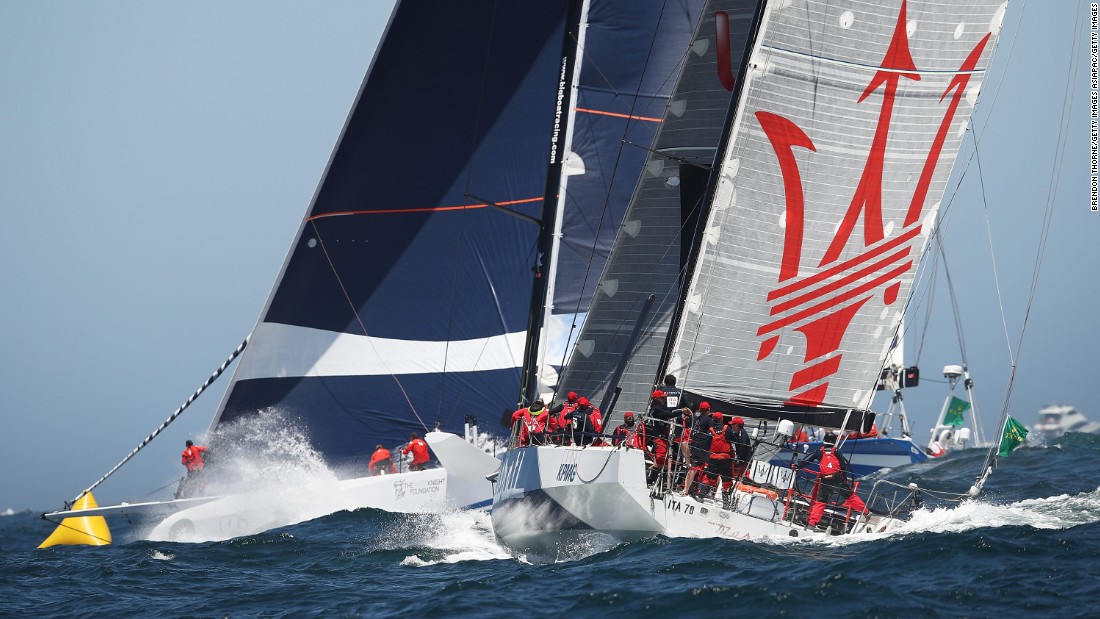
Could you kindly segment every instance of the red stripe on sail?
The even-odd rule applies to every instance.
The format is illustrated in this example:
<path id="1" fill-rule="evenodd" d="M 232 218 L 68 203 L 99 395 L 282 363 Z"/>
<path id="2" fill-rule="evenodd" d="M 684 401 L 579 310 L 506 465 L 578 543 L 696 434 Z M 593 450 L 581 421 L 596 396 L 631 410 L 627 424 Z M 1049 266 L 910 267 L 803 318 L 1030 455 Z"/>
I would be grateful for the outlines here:
<path id="1" fill-rule="evenodd" d="M 591 109 L 578 107 L 576 110 L 577 112 L 623 118 L 634 120 L 639 120 L 653 122 L 662 122 L 661 118 L 639 116 Z"/>
<path id="2" fill-rule="evenodd" d="M 908 271 L 913 264 L 911 260 L 903 265 L 867 283 L 836 297 L 802 311 L 764 325 L 758 329 L 757 335 L 760 336 L 782 328 L 798 322 L 813 315 L 835 307 L 893 279 L 899 277 Z"/>
<path id="3" fill-rule="evenodd" d="M 806 278 L 775 290 L 768 294 L 767 299 L 769 301 L 794 292 L 821 282 L 836 274 L 863 263 L 897 247 L 903 243 L 915 237 L 922 230 L 919 225 L 904 232 L 899 236 L 864 253 Z"/>
<path id="4" fill-rule="evenodd" d="M 842 355 L 838 355 L 833 358 L 795 372 L 792 376 L 790 387 L 792 391 L 831 375 L 835 373 L 839 368 Z"/>
<path id="5" fill-rule="evenodd" d="M 772 309 L 770 314 L 775 315 L 804 304 L 851 284 L 872 274 L 884 268 L 904 260 L 910 250 L 906 248 L 893 254 L 858 271 L 853 272 L 841 278 L 813 291 L 776 305 Z"/>

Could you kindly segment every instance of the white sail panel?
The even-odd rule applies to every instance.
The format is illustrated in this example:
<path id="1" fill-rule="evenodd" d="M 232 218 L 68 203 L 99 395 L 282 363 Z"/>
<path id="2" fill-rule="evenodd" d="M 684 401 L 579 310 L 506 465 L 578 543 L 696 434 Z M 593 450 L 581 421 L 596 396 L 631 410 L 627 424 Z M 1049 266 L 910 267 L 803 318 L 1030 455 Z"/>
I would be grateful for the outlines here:
<path id="1" fill-rule="evenodd" d="M 826 2 L 772 3 L 766 11 L 742 89 L 704 237 L 669 367 L 695 393 L 731 401 L 866 409 L 902 313 L 927 236 L 928 215 L 942 196 L 999 30 L 1003 2 Z"/>

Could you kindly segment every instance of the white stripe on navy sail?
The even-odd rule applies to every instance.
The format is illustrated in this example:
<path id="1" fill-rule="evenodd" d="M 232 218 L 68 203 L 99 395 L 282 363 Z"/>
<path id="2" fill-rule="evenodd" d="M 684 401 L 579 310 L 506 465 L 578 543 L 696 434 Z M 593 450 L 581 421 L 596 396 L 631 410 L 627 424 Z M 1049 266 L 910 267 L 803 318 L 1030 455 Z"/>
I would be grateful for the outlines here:
<path id="1" fill-rule="evenodd" d="M 235 375 L 236 380 L 314 376 L 380 376 L 453 372 L 457 373 L 504 369 L 514 369 L 522 352 L 525 332 L 518 332 L 485 338 L 446 342 L 416 341 L 379 338 L 264 322 L 254 330 L 251 354 L 240 365 Z"/>

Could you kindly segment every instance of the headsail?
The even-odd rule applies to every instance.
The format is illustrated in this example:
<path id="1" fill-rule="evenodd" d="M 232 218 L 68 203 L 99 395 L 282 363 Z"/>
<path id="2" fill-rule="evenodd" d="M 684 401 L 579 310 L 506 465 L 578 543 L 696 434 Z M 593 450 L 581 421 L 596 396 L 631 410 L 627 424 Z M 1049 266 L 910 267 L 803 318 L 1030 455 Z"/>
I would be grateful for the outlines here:
<path id="1" fill-rule="evenodd" d="M 535 218 L 542 203 L 566 8 L 564 1 L 521 6 L 484 1 L 464 3 L 398 3 L 315 197 L 214 422 L 214 426 L 272 407 L 305 424 L 314 447 L 332 463 L 357 459 L 377 443 L 396 444 L 440 421 L 449 427 L 461 428 L 462 416 L 517 397 L 527 309 L 524 301 L 529 293 L 536 226 L 489 207 L 487 201 Z"/>
<path id="2" fill-rule="evenodd" d="M 543 395 L 557 385 L 557 372 L 566 360 L 566 352 L 579 333 L 614 240 L 662 120 L 701 13 L 703 0 L 672 2 L 665 0 L 592 0 L 584 28 L 571 124 L 573 129 L 559 198 L 560 241 L 554 252 L 552 310 L 547 319 L 539 370 Z"/>
<path id="3" fill-rule="evenodd" d="M 483 1 L 446 4 L 405 2 L 398 5 L 309 210 L 214 423 L 215 427 L 265 409 L 276 409 L 305 425 L 314 447 L 332 463 L 355 461 L 378 442 L 390 445 L 406 441 L 409 432 L 436 426 L 457 431 L 465 414 L 498 416 L 501 403 L 514 403 L 519 396 L 534 266 L 539 259 L 537 220 L 547 195 L 547 156 L 553 145 L 572 164 L 568 142 L 552 142 L 570 7 L 592 7 L 587 39 L 596 65 L 609 83 L 601 102 L 590 85 L 591 114 L 630 112 L 662 93 L 647 80 L 659 73 L 645 62 L 652 45 L 681 50 L 691 30 L 689 9 L 674 28 L 635 11 L 660 9 L 666 2 L 559 1 L 527 5 Z M 623 136 L 649 145 L 620 124 L 597 139 L 577 130 L 571 135 L 594 146 L 580 157 L 589 173 L 576 175 L 562 218 L 548 223 L 567 230 L 566 239 L 598 236 L 597 217 L 572 206 L 604 208 L 605 200 L 582 199 L 581 186 L 590 182 L 589 195 L 633 180 L 610 180 L 633 172 L 608 165 L 607 144 L 620 148 Z M 584 275 L 565 251 L 557 293 L 564 299 L 583 296 Z M 496 206 L 522 215 L 513 218 Z"/>
<path id="4" fill-rule="evenodd" d="M 620 386 L 619 410 L 642 410 L 647 403 L 650 386 L 657 372 L 671 318 L 678 299 L 678 289 L 702 207 L 701 200 L 718 145 L 737 76 L 760 3 L 755 0 L 710 0 L 705 6 L 653 149 L 647 158 L 644 171 L 626 218 L 620 229 L 587 320 L 571 356 L 562 385 L 601 402 L 609 401 L 615 388 Z"/>

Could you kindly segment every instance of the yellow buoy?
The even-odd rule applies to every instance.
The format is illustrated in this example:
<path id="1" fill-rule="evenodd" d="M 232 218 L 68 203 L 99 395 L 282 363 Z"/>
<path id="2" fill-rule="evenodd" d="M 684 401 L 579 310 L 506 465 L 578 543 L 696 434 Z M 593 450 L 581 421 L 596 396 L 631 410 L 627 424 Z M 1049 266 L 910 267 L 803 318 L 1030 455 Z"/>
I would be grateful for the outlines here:
<path id="1" fill-rule="evenodd" d="M 105 518 L 101 516 L 66 517 L 51 535 L 37 547 L 41 549 L 57 545 L 91 545 L 98 546 L 111 544 L 112 539 Z M 97 508 L 97 504 L 91 493 L 87 493 L 77 500 L 72 509 L 76 510 Z"/>

